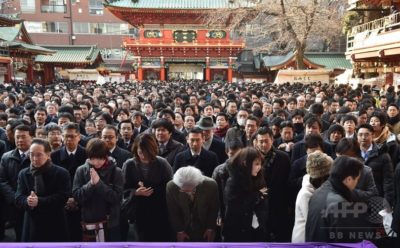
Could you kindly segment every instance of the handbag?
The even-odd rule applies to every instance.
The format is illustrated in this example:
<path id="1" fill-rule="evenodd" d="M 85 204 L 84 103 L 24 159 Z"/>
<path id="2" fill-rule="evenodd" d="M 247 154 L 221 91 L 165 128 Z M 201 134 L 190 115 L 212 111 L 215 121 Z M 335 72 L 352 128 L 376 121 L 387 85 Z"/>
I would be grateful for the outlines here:
<path id="1" fill-rule="evenodd" d="M 135 220 L 136 216 L 137 204 L 136 206 L 135 196 L 132 194 L 130 194 L 129 197 L 123 200 L 121 206 L 121 214 L 122 218 L 130 220 L 131 222 Z"/>

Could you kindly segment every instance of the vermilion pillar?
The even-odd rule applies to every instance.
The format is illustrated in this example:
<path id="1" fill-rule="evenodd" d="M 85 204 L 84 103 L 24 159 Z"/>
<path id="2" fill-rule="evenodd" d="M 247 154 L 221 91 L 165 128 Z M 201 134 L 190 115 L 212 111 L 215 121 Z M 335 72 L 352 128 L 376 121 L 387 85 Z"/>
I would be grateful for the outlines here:
<path id="1" fill-rule="evenodd" d="M 165 69 L 163 66 L 160 70 L 160 79 L 161 81 L 165 81 Z"/>
<path id="2" fill-rule="evenodd" d="M 160 68 L 160 79 L 161 81 L 165 81 L 166 80 L 165 73 L 164 58 L 165 57 L 160 57 L 160 63 L 161 61 Z"/>
<path id="3" fill-rule="evenodd" d="M 231 67 L 229 67 L 228 70 L 228 82 L 231 83 L 232 82 L 233 72 Z"/>
<path id="4" fill-rule="evenodd" d="M 138 68 L 138 72 L 137 75 L 138 73 L 137 77 L 138 81 L 142 81 L 143 79 L 143 68 L 141 66 Z"/>
<path id="5" fill-rule="evenodd" d="M 211 72 L 209 67 L 207 67 L 206 70 L 206 81 L 210 82 L 211 80 Z"/>
<path id="6" fill-rule="evenodd" d="M 232 83 L 233 75 L 233 71 L 232 67 L 233 63 L 233 58 L 231 57 L 229 57 L 228 64 L 228 76 L 227 81 L 230 83 Z"/>
<path id="7" fill-rule="evenodd" d="M 138 65 L 137 74 L 137 79 L 138 81 L 142 81 L 143 79 L 143 70 L 140 56 L 138 59 L 137 67 Z"/>
<path id="8" fill-rule="evenodd" d="M 209 57 L 206 57 L 206 71 L 205 80 L 209 82 L 211 81 L 211 72 L 209 66 Z"/>

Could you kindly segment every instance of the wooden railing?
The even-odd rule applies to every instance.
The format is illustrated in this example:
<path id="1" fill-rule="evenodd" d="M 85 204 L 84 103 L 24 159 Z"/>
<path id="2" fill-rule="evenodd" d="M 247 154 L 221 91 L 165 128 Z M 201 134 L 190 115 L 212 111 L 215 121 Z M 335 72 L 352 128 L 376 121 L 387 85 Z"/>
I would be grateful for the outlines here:
<path id="1" fill-rule="evenodd" d="M 353 27 L 350 33 L 347 38 L 347 50 L 351 50 L 351 49 L 354 45 L 354 39 L 357 34 L 364 33 L 364 32 L 378 30 L 380 33 L 390 31 L 396 29 L 400 29 L 400 13 L 396 13 L 385 17 L 369 22 Z"/>

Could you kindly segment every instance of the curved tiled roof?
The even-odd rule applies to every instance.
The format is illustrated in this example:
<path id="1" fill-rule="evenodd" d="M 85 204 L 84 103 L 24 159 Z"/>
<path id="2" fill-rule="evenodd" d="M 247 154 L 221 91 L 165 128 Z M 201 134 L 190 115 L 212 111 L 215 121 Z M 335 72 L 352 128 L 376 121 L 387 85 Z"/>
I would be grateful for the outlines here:
<path id="1" fill-rule="evenodd" d="M 51 56 L 41 55 L 37 56 L 35 60 L 36 63 L 82 63 L 93 64 L 100 54 L 100 49 L 95 46 L 82 46 L 76 45 L 72 46 L 46 46 L 44 47 L 52 50 L 57 52 Z"/>
<path id="2" fill-rule="evenodd" d="M 242 7 L 253 5 L 246 1 L 242 3 L 237 4 L 233 3 L 229 0 L 116 0 L 114 1 L 110 1 L 104 5 L 115 7 L 129 8 L 140 9 L 208 9 L 227 8 L 231 8 Z"/>

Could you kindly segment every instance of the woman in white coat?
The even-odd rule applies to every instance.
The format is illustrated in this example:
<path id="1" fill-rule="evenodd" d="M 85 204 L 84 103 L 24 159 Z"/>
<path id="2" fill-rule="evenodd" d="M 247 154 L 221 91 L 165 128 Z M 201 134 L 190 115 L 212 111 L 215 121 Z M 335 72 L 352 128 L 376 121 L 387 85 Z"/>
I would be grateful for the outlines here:
<path id="1" fill-rule="evenodd" d="M 308 154 L 307 161 L 306 165 L 307 173 L 303 178 L 302 187 L 297 196 L 295 208 L 295 222 L 292 234 L 292 243 L 305 243 L 305 229 L 308 211 L 308 207 L 309 201 L 315 190 L 321 186 L 329 177 L 329 172 L 333 162 L 332 158 L 320 151 L 315 151 L 315 152 Z"/>

